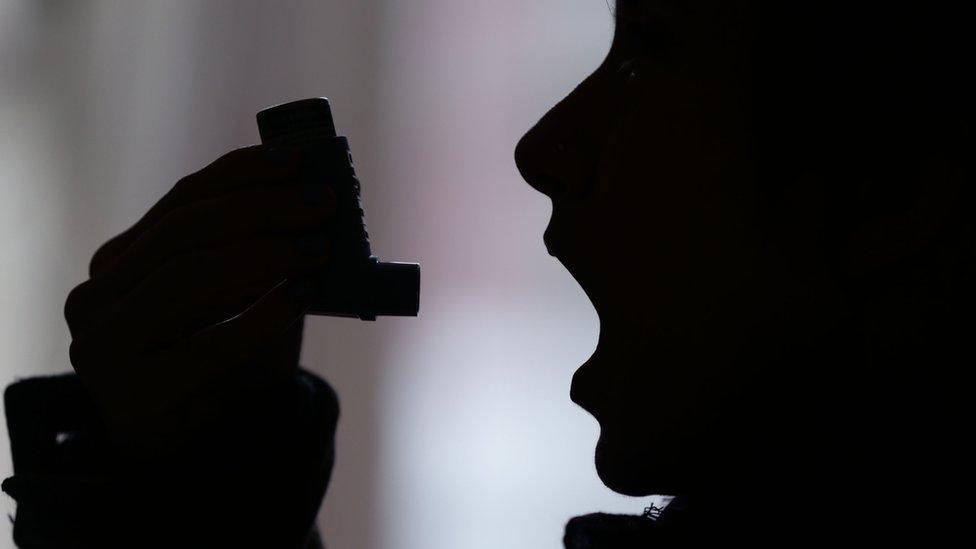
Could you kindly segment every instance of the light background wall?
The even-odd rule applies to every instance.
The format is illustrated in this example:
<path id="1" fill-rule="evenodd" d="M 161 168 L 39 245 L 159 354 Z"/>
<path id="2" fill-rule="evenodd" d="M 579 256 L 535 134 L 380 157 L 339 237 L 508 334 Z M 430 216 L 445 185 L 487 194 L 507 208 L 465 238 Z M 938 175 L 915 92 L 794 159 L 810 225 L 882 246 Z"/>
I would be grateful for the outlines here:
<path id="1" fill-rule="evenodd" d="M 0 382 L 68 369 L 68 335 L 60 312 L 67 292 L 84 278 L 88 259 L 97 245 L 133 222 L 178 179 L 230 149 L 258 141 L 253 114 L 266 105 L 310 96 L 329 95 L 357 160 L 375 252 L 385 259 L 423 262 L 421 317 L 364 322 L 313 317 L 307 324 L 303 364 L 330 380 L 339 392 L 344 412 L 338 435 L 338 461 L 320 519 L 330 549 L 558 548 L 567 518 L 590 511 L 639 512 L 646 502 L 617 496 L 601 486 L 591 466 L 597 424 L 568 400 L 570 375 L 594 348 L 599 327 L 594 311 L 573 279 L 545 252 L 541 237 L 549 212 L 548 200 L 525 186 L 511 161 L 515 141 L 533 122 L 599 63 L 609 44 L 613 21 L 604 0 L 156 0 L 0 0 Z M 8 523 L 0 520 L 0 547 L 12 547 Z M 9 450 L 2 443 L 0 474 L 10 474 Z"/>

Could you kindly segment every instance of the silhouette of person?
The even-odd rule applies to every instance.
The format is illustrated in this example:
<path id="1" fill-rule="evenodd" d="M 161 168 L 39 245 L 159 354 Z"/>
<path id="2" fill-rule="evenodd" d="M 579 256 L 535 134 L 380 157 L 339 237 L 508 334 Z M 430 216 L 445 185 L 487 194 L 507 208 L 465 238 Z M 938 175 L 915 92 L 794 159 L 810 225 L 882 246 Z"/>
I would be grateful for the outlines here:
<path id="1" fill-rule="evenodd" d="M 582 286 L 599 315 L 601 332 L 596 351 L 574 374 L 571 398 L 595 417 L 602 428 L 594 461 L 606 486 L 628 495 L 669 494 L 678 496 L 656 522 L 597 514 L 576 519 L 567 527 L 566 547 L 709 546 L 708 542 L 780 546 L 845 540 L 874 545 L 921 536 L 928 547 L 966 524 L 952 498 L 964 490 L 967 465 L 961 434 L 967 431 L 961 365 L 975 363 L 970 344 L 973 263 L 971 97 L 964 84 L 964 10 L 944 3 L 905 7 L 869 2 L 684 2 L 617 0 L 614 42 L 605 62 L 522 138 L 515 153 L 523 178 L 553 200 L 545 244 Z"/>
<path id="2" fill-rule="evenodd" d="M 974 362 L 971 345 L 974 257 L 971 89 L 965 74 L 968 45 L 964 8 L 940 2 L 904 7 L 876 3 L 617 0 L 614 42 L 604 62 L 520 140 L 514 156 L 525 181 L 553 199 L 545 243 L 588 294 L 601 319 L 599 346 L 573 378 L 571 398 L 600 421 L 595 467 L 609 488 L 628 495 L 670 494 L 677 497 L 658 518 L 597 514 L 571 519 L 564 534 L 566 548 L 697 547 L 710 542 L 762 546 L 852 542 L 874 546 L 917 538 L 935 547 L 968 524 L 956 500 L 968 487 L 968 394 L 964 370 Z M 19 502 L 14 537 L 24 547 L 168 545 L 219 547 L 315 547 L 314 518 L 330 474 L 337 401 L 328 385 L 297 367 L 306 292 L 288 280 L 329 260 L 322 228 L 335 199 L 301 178 L 302 157 L 254 147 L 237 150 L 176 184 L 135 226 L 104 245 L 92 259 L 90 279 L 71 292 L 66 307 L 75 376 L 19 382 L 6 395 L 16 474 L 3 485 Z M 249 503 L 259 497 L 274 502 L 257 510 Z"/>

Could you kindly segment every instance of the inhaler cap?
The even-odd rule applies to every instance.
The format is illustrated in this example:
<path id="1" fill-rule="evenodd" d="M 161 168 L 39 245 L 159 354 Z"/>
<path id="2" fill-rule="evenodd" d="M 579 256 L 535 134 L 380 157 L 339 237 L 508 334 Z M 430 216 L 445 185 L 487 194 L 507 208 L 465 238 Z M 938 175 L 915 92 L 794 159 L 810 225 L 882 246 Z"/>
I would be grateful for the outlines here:
<path id="1" fill-rule="evenodd" d="M 335 138 L 337 134 L 329 100 L 323 97 L 300 100 L 269 107 L 257 113 L 256 118 L 262 143 L 273 146 L 294 145 L 325 139 Z"/>

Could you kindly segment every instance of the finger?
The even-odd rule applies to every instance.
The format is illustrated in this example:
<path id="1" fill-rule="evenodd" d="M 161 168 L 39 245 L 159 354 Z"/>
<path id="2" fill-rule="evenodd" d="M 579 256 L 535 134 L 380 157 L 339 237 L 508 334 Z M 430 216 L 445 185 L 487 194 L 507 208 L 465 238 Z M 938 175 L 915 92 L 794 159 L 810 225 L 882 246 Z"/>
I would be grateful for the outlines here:
<path id="1" fill-rule="evenodd" d="M 87 318 L 88 313 L 91 309 L 92 300 L 92 296 L 94 292 L 94 285 L 93 280 L 89 279 L 73 288 L 67 296 L 63 310 L 63 315 L 73 338 L 79 336 L 83 325 L 83 318 Z"/>
<path id="2" fill-rule="evenodd" d="M 217 383 L 233 371 L 243 366 L 256 363 L 262 355 L 300 327 L 300 321 L 308 306 L 307 300 L 290 281 L 282 281 L 251 306 L 233 318 L 198 333 L 193 337 L 161 352 L 140 355 L 132 362 L 120 362 L 107 365 L 98 371 L 87 373 L 92 385 L 98 388 L 97 400 L 109 411 L 125 411 L 112 414 L 112 428 L 124 434 L 127 438 L 137 440 L 167 423 L 164 418 L 170 417 L 196 394 Z M 166 439 L 171 437 L 161 432 L 151 433 Z"/>
<path id="3" fill-rule="evenodd" d="M 330 187 L 320 184 L 295 186 L 257 187 L 221 197 L 189 204 L 172 211 L 115 258 L 111 265 L 105 265 L 100 275 L 76 287 L 69 295 L 65 305 L 65 316 L 70 327 L 82 320 L 83 313 L 128 291 L 152 270 L 173 256 L 227 243 L 234 239 L 241 240 L 262 235 L 293 234 L 327 224 L 335 212 L 335 196 Z"/>
<path id="4" fill-rule="evenodd" d="M 90 313 L 82 328 L 73 333 L 76 340 L 92 340 L 97 348 L 99 342 L 108 341 L 122 351 L 135 353 L 150 348 L 159 348 L 171 345 L 198 330 L 236 315 L 285 278 L 310 271 L 324 264 L 328 257 L 328 240 L 321 233 L 293 239 L 262 238 L 233 244 L 222 248 L 181 256 L 156 270 L 133 290 L 101 310 Z"/>
<path id="5" fill-rule="evenodd" d="M 294 150 L 273 150 L 261 145 L 255 145 L 230 151 L 200 171 L 183 178 L 134 225 L 129 229 L 110 240 L 96 251 L 89 266 L 90 276 L 97 276 L 122 252 L 160 219 L 176 208 L 197 201 L 215 197 L 237 189 L 285 180 L 298 172 L 300 161 L 300 153 Z"/>
<path id="6" fill-rule="evenodd" d="M 335 196 L 326 185 L 305 185 L 300 187 L 258 188 L 184 206 L 166 216 L 122 253 L 108 273 L 116 284 L 140 280 L 148 272 L 176 256 L 258 237 L 295 235 L 322 227 L 331 219 L 335 211 Z"/>
<path id="7" fill-rule="evenodd" d="M 313 296 L 312 287 L 302 282 L 300 278 L 292 278 L 282 282 L 269 291 L 250 307 L 235 317 L 200 331 L 181 345 L 179 349 L 190 355 L 214 362 L 240 363 L 253 356 L 261 354 L 277 341 L 287 336 L 309 307 Z"/>
<path id="8" fill-rule="evenodd" d="M 73 291 L 66 306 L 66 317 L 70 324 L 81 319 L 84 310 L 94 311 L 100 303 L 111 302 L 130 290 L 159 266 L 179 255 L 200 251 L 260 236 L 293 235 L 326 225 L 335 212 L 335 197 L 327 185 L 303 185 L 283 187 L 261 187 L 187 205 L 175 210 L 161 220 L 133 243 L 89 283 Z"/>

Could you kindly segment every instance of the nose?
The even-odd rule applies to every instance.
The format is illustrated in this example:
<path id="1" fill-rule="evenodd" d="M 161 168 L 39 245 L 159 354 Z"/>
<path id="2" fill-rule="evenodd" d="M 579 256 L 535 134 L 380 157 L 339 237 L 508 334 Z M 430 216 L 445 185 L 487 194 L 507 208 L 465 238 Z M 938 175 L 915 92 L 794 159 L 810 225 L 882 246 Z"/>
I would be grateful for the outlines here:
<path id="1" fill-rule="evenodd" d="M 565 181 L 560 177 L 560 173 L 564 168 L 558 153 L 564 153 L 566 148 L 565 143 L 559 143 L 553 135 L 558 133 L 545 127 L 552 122 L 548 121 L 551 111 L 521 138 L 515 148 L 515 162 L 522 177 L 531 187 L 552 199 L 556 199 L 565 192 Z"/>
<path id="2" fill-rule="evenodd" d="M 591 187 L 602 141 L 606 132 L 607 115 L 600 106 L 598 84 L 592 76 L 577 87 L 573 92 L 548 111 L 519 141 L 515 149 L 515 162 L 524 180 L 533 188 L 551 198 L 554 202 L 581 197 Z"/>
<path id="3" fill-rule="evenodd" d="M 551 218 L 542 237 L 549 255 L 558 256 L 563 231 L 557 227 L 562 226 L 563 211 L 567 208 L 572 209 L 572 202 L 566 198 L 574 195 L 574 190 L 584 186 L 583 178 L 590 177 L 582 173 L 577 167 L 568 153 L 570 147 L 565 140 L 561 140 L 559 136 L 569 134 L 564 130 L 557 129 L 562 121 L 554 119 L 552 110 L 547 115 L 521 138 L 515 149 L 515 161 L 524 180 L 533 188 L 549 197 L 553 203 Z"/>

